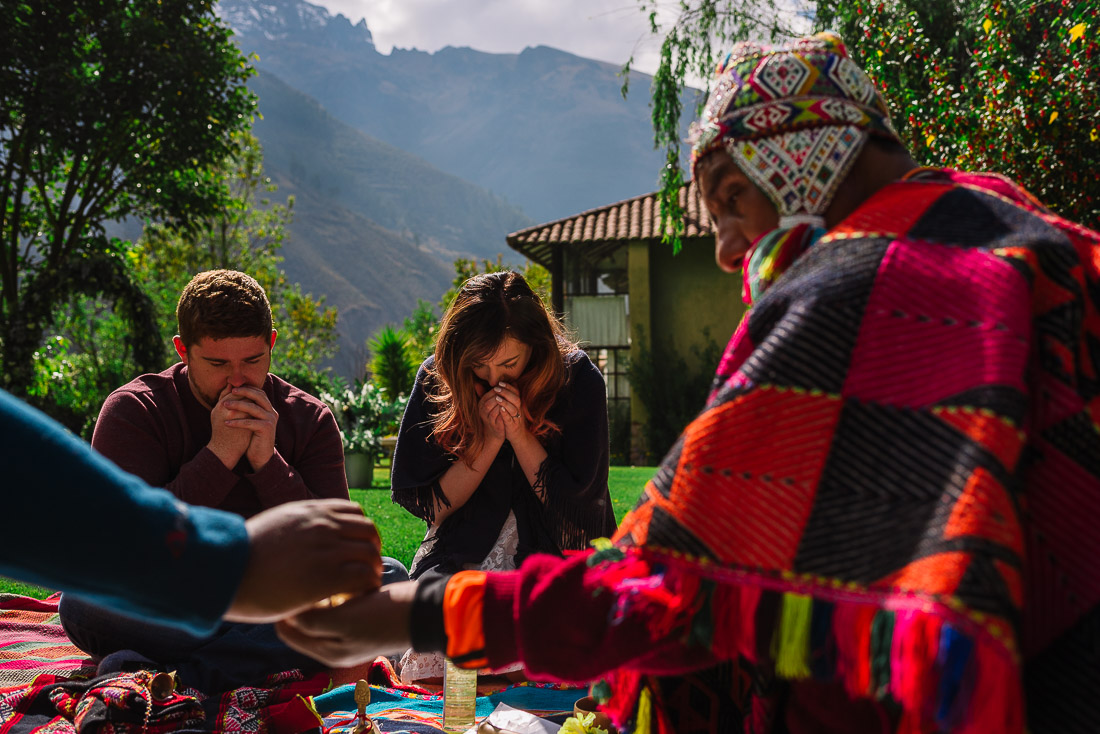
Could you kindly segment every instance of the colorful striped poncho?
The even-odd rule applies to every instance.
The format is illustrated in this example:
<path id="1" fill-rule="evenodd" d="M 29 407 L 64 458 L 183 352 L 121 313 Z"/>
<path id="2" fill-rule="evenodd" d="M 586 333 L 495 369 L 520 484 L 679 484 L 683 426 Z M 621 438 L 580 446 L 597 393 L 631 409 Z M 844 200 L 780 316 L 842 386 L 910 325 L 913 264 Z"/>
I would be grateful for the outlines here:
<path id="1" fill-rule="evenodd" d="M 790 265 L 761 296 L 732 337 L 706 407 L 684 432 L 611 542 L 586 555 L 566 560 L 536 556 L 512 573 L 461 572 L 447 581 L 442 607 L 448 655 L 470 666 L 501 666 L 521 659 L 532 677 L 578 681 L 605 677 L 594 689 L 624 732 L 741 731 L 1059 732 L 1098 730 L 1100 719 L 1100 235 L 1052 215 L 1006 178 L 924 169 L 879 191 Z"/>
<path id="2" fill-rule="evenodd" d="M 997 176 L 926 171 L 882 190 L 800 257 L 749 312 L 726 350 L 708 406 L 688 428 L 616 535 L 620 548 L 666 567 L 666 587 L 704 628 L 699 638 L 717 658 L 747 661 L 783 679 L 839 680 L 851 695 L 875 697 L 897 712 L 899 731 L 1024 731 L 1044 732 L 1100 728 L 1100 376 L 1100 239 L 1096 233 L 1051 215 L 1014 184 Z M 638 718 L 661 687 L 630 671 L 612 678 L 619 716 Z"/>

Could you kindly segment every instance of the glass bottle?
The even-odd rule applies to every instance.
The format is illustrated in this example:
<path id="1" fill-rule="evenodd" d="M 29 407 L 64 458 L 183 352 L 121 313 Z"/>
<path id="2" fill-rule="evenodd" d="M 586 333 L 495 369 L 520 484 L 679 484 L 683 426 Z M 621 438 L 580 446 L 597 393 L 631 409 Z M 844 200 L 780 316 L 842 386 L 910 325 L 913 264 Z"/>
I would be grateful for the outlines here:
<path id="1" fill-rule="evenodd" d="M 464 732 L 474 725 L 477 689 L 477 670 L 460 668 L 454 665 L 449 658 L 445 658 L 443 701 L 443 730 L 449 732 Z"/>

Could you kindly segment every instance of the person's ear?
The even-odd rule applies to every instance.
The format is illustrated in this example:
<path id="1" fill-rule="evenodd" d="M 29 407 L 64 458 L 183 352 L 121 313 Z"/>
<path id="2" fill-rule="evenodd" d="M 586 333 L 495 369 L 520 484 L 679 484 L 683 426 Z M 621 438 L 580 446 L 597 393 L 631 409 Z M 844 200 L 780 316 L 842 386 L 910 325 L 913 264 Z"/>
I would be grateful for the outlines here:
<path id="1" fill-rule="evenodd" d="M 277 330 L 273 328 L 271 332 L 270 347 L 273 350 L 277 337 Z"/>
<path id="2" fill-rule="evenodd" d="M 181 361 L 186 365 L 188 361 L 187 352 L 187 348 L 179 335 L 175 335 L 173 338 L 173 344 L 178 355 Z"/>

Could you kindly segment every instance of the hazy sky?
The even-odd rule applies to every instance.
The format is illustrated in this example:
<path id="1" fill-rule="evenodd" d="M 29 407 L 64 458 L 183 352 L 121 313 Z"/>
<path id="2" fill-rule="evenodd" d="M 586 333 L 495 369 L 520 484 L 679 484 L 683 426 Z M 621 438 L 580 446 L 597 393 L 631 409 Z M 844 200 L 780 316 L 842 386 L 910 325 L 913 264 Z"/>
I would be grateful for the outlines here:
<path id="1" fill-rule="evenodd" d="M 633 55 L 635 70 L 651 73 L 656 69 L 659 50 L 658 39 L 650 35 L 647 15 L 640 10 L 637 0 L 311 0 L 335 13 L 342 13 L 354 22 L 365 17 L 378 51 L 388 54 L 393 47 L 410 48 L 433 52 L 445 46 L 466 46 L 485 52 L 516 53 L 528 46 L 547 45 L 584 57 L 621 64 Z M 662 0 L 662 17 L 671 22 L 679 3 L 674 0 Z"/>

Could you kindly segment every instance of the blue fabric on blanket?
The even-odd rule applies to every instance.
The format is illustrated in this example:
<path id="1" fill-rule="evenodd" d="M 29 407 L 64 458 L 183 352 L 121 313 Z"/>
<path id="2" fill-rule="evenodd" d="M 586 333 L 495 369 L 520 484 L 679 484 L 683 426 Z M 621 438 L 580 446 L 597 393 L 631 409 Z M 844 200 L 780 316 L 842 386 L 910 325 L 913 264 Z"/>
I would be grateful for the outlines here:
<path id="1" fill-rule="evenodd" d="M 515 708 L 533 712 L 571 712 L 576 701 L 587 694 L 587 689 L 561 686 L 557 684 L 526 683 L 513 685 L 488 696 L 478 696 L 476 700 L 476 716 L 480 718 L 489 715 L 500 702 Z M 398 709 L 417 711 L 442 717 L 443 697 L 441 693 L 428 695 L 405 692 L 379 686 L 371 685 L 371 702 L 367 709 L 368 716 L 385 716 L 386 712 Z M 353 685 L 344 685 L 314 698 L 315 705 L 319 713 L 326 718 L 334 712 L 349 712 L 352 716 L 356 710 Z"/>

